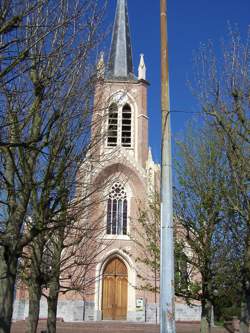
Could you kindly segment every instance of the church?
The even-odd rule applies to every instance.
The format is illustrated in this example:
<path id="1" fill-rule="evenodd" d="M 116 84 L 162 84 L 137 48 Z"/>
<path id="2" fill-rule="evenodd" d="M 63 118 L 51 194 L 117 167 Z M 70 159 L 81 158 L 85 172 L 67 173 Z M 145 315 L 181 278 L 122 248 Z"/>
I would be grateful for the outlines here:
<path id="1" fill-rule="evenodd" d="M 103 228 L 103 242 L 107 244 L 104 250 L 100 252 L 94 268 L 92 288 L 93 292 L 83 299 L 73 293 L 59 299 L 57 316 L 66 321 L 79 321 L 118 320 L 148 322 L 159 322 L 159 312 L 158 295 L 156 303 L 153 292 L 140 289 L 139 267 L 136 258 L 137 247 L 132 235 L 135 230 L 139 205 L 147 202 L 147 198 L 155 188 L 159 188 L 160 166 L 154 163 L 148 141 L 148 130 L 149 122 L 147 106 L 147 94 L 149 86 L 146 75 L 146 67 L 143 54 L 138 61 L 138 73 L 134 72 L 127 0 L 117 0 L 117 5 L 108 64 L 104 66 L 103 55 L 98 63 L 102 84 L 97 84 L 94 99 L 93 124 L 96 119 L 102 119 L 101 130 L 103 135 L 95 150 L 95 159 L 98 166 L 91 176 L 95 184 L 101 184 L 109 180 L 105 188 L 105 197 L 100 204 L 103 212 L 101 221 Z M 200 321 L 200 306 L 190 307 L 182 300 L 176 299 L 176 320 L 191 321 Z M 16 299 L 15 304 L 14 319 L 25 319 L 28 313 L 27 301 Z M 42 299 L 41 304 L 40 317 L 47 318 L 46 301 Z M 92 136 L 101 128 L 97 127 L 92 129 Z"/>

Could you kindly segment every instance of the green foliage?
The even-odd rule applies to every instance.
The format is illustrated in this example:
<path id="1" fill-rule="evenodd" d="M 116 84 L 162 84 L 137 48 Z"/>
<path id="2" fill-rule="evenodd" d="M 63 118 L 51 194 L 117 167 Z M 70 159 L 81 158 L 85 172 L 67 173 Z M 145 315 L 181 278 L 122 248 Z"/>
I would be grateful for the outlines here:
<path id="1" fill-rule="evenodd" d="M 231 208 L 228 204 L 228 197 L 234 195 L 231 183 L 231 170 L 220 135 L 212 127 L 204 125 L 198 128 L 190 127 L 185 137 L 177 142 L 178 148 L 178 159 L 176 163 L 176 170 L 178 178 L 178 184 L 175 189 L 175 213 L 182 232 L 181 244 L 188 254 L 186 258 L 191 278 L 181 291 L 188 300 L 196 299 L 201 301 L 208 320 L 210 315 L 205 308 L 205 304 L 213 304 L 215 308 L 215 317 L 222 320 L 231 314 L 238 315 L 241 296 L 241 267 L 244 249 L 240 240 L 245 238 L 245 225 L 241 221 L 238 214 L 233 213 Z"/>
<path id="2" fill-rule="evenodd" d="M 150 197 L 146 207 L 141 205 L 140 206 L 138 217 L 138 225 L 135 233 L 134 240 L 138 246 L 139 252 L 139 256 L 136 257 L 136 261 L 146 266 L 146 267 L 151 273 L 151 275 L 138 273 L 138 275 L 142 282 L 140 289 L 150 291 L 158 294 L 160 290 L 159 282 L 160 284 L 160 231 L 161 233 L 160 224 L 160 197 L 158 192 L 154 192 Z M 190 288 L 195 289 L 195 283 L 192 282 L 189 277 L 187 263 L 187 257 L 182 243 L 178 241 L 177 237 L 175 237 L 175 286 L 176 294 L 184 296 L 186 291 Z"/>
<path id="3" fill-rule="evenodd" d="M 210 224 L 209 219 L 212 215 L 213 208 L 217 211 L 217 224 L 206 234 L 211 236 L 206 239 L 199 231 L 200 239 L 206 245 L 208 239 L 211 245 L 206 251 L 203 262 L 210 269 L 203 272 L 202 277 L 208 278 L 208 292 L 216 310 L 215 316 L 222 318 L 232 314 L 239 315 L 239 305 L 242 301 L 242 323 L 247 326 L 250 316 L 250 308 L 243 305 L 250 302 L 250 217 L 249 182 L 250 165 L 249 161 L 250 105 L 250 54 L 249 50 L 250 30 L 244 39 L 236 28 L 232 28 L 229 24 L 228 34 L 225 39 L 219 54 L 210 43 L 201 46 L 194 59 L 194 75 L 195 79 L 192 85 L 192 90 L 199 103 L 207 124 L 207 130 L 204 142 L 211 150 L 211 141 L 216 149 L 213 155 L 220 161 L 219 168 L 212 168 L 215 179 L 220 177 L 222 181 L 206 184 L 199 181 L 210 172 L 202 167 L 210 161 L 205 159 L 203 164 L 199 164 L 195 167 L 200 177 L 193 177 L 193 189 L 200 199 L 201 206 L 207 213 L 204 220 L 206 224 Z M 189 161 L 198 156 L 202 156 L 196 147 L 200 147 L 200 135 L 196 130 L 193 134 L 193 140 L 186 146 L 189 153 Z M 188 162 L 187 155 L 182 154 L 183 160 Z M 189 169 L 184 168 L 185 173 L 190 174 Z M 182 179 L 179 186 L 186 184 Z M 216 298 L 212 293 L 216 289 Z M 194 142 L 199 136 L 199 142 Z M 191 196 L 192 203 L 195 197 Z M 187 178 L 183 172 L 183 178 Z M 249 331 L 246 326 L 245 331 Z M 200 195 L 203 191 L 204 195 Z"/>
<path id="4" fill-rule="evenodd" d="M 138 288 L 156 293 L 159 293 L 160 260 L 160 202 L 158 193 L 154 193 L 150 198 L 147 207 L 143 207 L 142 205 L 139 205 L 138 222 L 134 235 L 134 240 L 138 246 L 139 252 L 139 256 L 135 258 L 136 262 L 140 263 L 145 266 L 152 272 L 152 276 L 145 275 L 138 272 L 138 277 L 143 281 L 142 285 Z"/>

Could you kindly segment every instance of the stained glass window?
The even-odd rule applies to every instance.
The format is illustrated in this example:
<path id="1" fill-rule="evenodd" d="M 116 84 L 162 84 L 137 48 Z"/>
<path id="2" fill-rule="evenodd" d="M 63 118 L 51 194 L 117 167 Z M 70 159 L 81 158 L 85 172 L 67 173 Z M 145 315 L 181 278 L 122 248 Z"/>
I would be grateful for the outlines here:
<path id="1" fill-rule="evenodd" d="M 107 234 L 120 235 L 126 235 L 127 233 L 127 195 L 123 185 L 117 182 L 112 186 L 112 187 L 111 191 L 109 195 L 107 206 Z"/>

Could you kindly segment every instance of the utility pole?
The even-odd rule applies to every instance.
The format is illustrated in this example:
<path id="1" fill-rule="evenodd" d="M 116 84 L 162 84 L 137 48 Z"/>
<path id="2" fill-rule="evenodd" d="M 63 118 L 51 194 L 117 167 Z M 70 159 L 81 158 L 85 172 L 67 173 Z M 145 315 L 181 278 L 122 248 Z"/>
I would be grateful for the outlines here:
<path id="1" fill-rule="evenodd" d="M 171 148 L 171 137 L 170 114 L 169 83 L 168 55 L 167 32 L 167 7 L 166 0 L 160 0 L 161 22 L 161 97 L 162 119 L 162 135 L 161 170 L 161 264 L 160 287 L 160 333 L 175 333 L 175 315 L 174 304 L 175 300 L 174 285 L 174 250 L 173 227 L 173 210 L 172 187 L 172 171 Z"/>

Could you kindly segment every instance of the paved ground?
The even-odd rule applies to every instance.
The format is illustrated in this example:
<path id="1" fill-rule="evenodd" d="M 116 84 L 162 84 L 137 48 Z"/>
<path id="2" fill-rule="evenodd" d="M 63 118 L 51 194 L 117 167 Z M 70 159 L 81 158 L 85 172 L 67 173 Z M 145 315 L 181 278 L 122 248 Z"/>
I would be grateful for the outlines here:
<path id="1" fill-rule="evenodd" d="M 98 322 L 94 323 L 58 323 L 57 328 L 57 333 L 131 333 L 159 333 L 159 326 L 148 324 L 122 323 L 123 322 Z M 199 324 L 191 324 L 177 323 L 177 333 L 199 333 Z M 17 322 L 13 324 L 12 329 L 12 333 L 25 333 L 25 322 Z M 227 333 L 226 329 L 220 328 L 213 328 L 212 333 Z M 38 333 L 45 329 L 45 322 L 40 324 L 39 322 Z"/>

